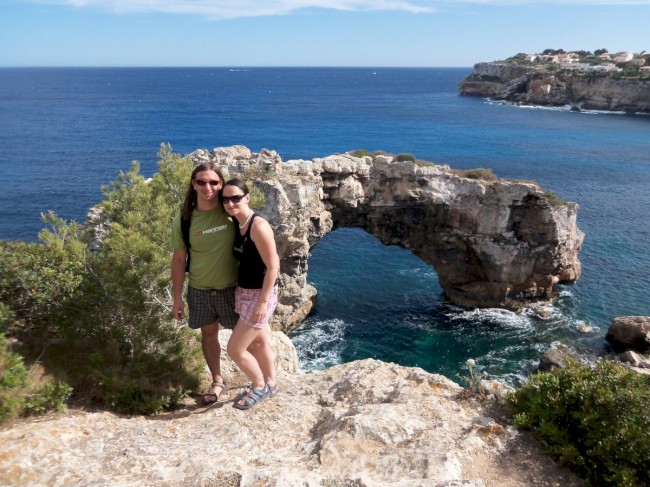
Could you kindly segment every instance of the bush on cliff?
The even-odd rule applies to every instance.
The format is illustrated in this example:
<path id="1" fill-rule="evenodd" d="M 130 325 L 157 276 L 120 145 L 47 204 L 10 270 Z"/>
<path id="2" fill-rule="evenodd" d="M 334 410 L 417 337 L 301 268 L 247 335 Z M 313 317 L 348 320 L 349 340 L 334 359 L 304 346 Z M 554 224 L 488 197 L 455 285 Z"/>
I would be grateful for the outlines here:
<path id="1" fill-rule="evenodd" d="M 413 155 L 409 153 L 401 153 L 396 156 L 395 155 L 395 160 L 399 162 L 411 162 L 415 163 L 417 158 Z"/>
<path id="2" fill-rule="evenodd" d="M 173 406 L 186 391 L 197 386 L 203 363 L 197 336 L 185 327 L 179 327 L 171 317 L 169 229 L 172 218 L 179 211 L 192 168 L 192 162 L 172 153 L 166 145 L 160 151 L 159 172 L 149 181 L 140 175 L 137 162 L 116 181 L 103 188 L 104 201 L 98 206 L 102 213 L 102 219 L 110 228 L 97 251 L 87 250 L 95 229 L 64 222 L 51 214 L 45 218 L 51 229 L 40 232 L 41 245 L 7 241 L 0 245 L 0 297 L 15 316 L 7 330 L 21 342 L 26 360 L 39 357 L 49 372 L 73 386 L 77 397 L 91 399 L 120 412 L 149 413 Z"/>
<path id="3" fill-rule="evenodd" d="M 592 367 L 568 360 L 566 366 L 549 373 L 539 373 L 531 377 L 510 397 L 515 410 L 514 419 L 516 426 L 534 430 L 540 435 L 548 452 L 564 464 L 575 470 L 594 485 L 636 487 L 646 486 L 650 467 L 650 387 L 644 377 L 611 360 L 600 360 Z"/>
<path id="4" fill-rule="evenodd" d="M 555 206 L 555 207 L 567 205 L 568 201 L 558 197 L 556 193 L 552 191 L 545 191 L 544 196 L 547 200 L 551 206 Z"/>
<path id="5" fill-rule="evenodd" d="M 455 169 L 451 170 L 452 173 L 458 176 L 466 178 L 487 181 L 496 181 L 497 179 L 496 175 L 488 168 L 476 168 L 474 169 Z"/>
<path id="6" fill-rule="evenodd" d="M 65 403 L 72 390 L 66 383 L 57 383 L 43 374 L 41 368 L 37 365 L 27 368 L 24 363 L 23 358 L 10 349 L 8 340 L 0 332 L 0 421 L 5 421 L 21 415 L 26 415 L 32 413 L 40 413 L 52 410 L 65 410 Z"/>
<path id="7" fill-rule="evenodd" d="M 373 154 L 367 150 L 363 149 L 359 149 L 359 150 L 352 151 L 350 154 L 355 157 L 361 158 L 362 157 L 373 157 Z"/>

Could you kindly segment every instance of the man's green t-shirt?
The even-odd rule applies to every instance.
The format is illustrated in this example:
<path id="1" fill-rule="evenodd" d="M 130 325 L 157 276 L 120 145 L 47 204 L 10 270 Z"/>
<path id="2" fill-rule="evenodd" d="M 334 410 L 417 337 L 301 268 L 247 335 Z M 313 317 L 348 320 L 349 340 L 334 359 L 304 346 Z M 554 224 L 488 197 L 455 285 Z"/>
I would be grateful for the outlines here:
<path id="1" fill-rule="evenodd" d="M 195 210 L 192 215 L 190 230 L 190 254 L 189 285 L 196 289 L 222 289 L 236 284 L 237 278 L 237 262 L 233 255 L 233 246 L 236 227 L 234 223 L 220 205 L 216 208 L 208 211 L 201 211 Z M 182 237 L 180 222 L 180 213 L 175 218 L 172 225 L 171 243 L 172 249 L 185 249 L 185 244 Z"/>

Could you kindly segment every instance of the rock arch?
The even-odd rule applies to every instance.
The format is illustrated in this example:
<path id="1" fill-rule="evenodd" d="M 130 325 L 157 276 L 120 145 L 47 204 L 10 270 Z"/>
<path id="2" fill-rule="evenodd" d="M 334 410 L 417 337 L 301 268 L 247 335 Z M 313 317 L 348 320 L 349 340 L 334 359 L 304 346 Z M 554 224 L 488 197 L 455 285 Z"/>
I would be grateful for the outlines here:
<path id="1" fill-rule="evenodd" d="M 573 284 L 581 274 L 578 255 L 584 235 L 576 226 L 577 203 L 557 201 L 532 182 L 472 179 L 454 174 L 448 166 L 397 160 L 385 155 L 358 157 L 347 154 L 304 160 L 283 161 L 276 152 L 263 149 L 259 154 L 241 146 L 194 151 L 191 156 L 194 161 L 216 160 L 226 167 L 230 175 L 238 174 L 253 180 L 266 197 L 265 207 L 258 209 L 274 227 L 281 263 L 281 297 L 273 327 L 287 332 L 304 319 L 316 303 L 317 292 L 307 281 L 309 252 L 325 234 L 340 227 L 360 227 L 387 245 L 401 245 L 435 268 L 446 296 L 451 302 L 468 307 L 501 307 L 516 309 L 530 301 L 553 298 L 557 284 Z"/>

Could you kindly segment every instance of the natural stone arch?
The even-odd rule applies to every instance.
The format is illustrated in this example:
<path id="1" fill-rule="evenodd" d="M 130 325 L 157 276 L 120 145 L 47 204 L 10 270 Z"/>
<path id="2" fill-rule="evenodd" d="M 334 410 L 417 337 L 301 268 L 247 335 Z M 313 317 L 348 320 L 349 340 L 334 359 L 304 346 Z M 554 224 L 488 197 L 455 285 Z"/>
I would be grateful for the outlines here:
<path id="1" fill-rule="evenodd" d="M 230 175 L 240 174 L 247 179 L 253 179 L 266 196 L 266 203 L 259 211 L 269 220 L 274 229 L 281 261 L 281 296 L 273 327 L 287 332 L 303 320 L 315 305 L 317 292 L 307 281 L 309 252 L 325 234 L 340 227 L 359 227 L 386 244 L 402 246 L 433 266 L 447 298 L 457 304 L 470 307 L 503 307 L 515 309 L 530 301 L 553 298 L 557 284 L 573 284 L 581 273 L 578 254 L 584 235 L 576 226 L 577 204 L 570 202 L 555 202 L 536 183 L 516 181 L 484 181 L 455 175 L 448 166 L 397 160 L 391 156 L 357 157 L 346 154 L 308 160 L 282 161 L 276 152 L 265 150 L 255 154 L 243 146 L 194 151 L 191 156 L 195 161 L 216 160 L 225 166 Z"/>

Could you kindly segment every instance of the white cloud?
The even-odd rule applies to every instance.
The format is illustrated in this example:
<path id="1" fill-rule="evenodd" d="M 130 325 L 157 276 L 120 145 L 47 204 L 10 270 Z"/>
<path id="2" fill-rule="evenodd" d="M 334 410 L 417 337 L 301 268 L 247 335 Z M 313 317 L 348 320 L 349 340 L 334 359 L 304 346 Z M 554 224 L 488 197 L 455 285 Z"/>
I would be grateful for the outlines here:
<path id="1" fill-rule="evenodd" d="M 433 2 L 402 0 L 265 0 L 261 1 L 245 0 L 26 0 L 35 3 L 65 4 L 77 7 L 97 7 L 105 10 L 124 13 L 129 12 L 155 12 L 179 14 L 191 14 L 223 19 L 242 17 L 254 17 L 286 14 L 307 8 L 316 8 L 352 11 L 390 10 L 417 13 L 421 13 L 434 11 Z"/>
<path id="2" fill-rule="evenodd" d="M 650 5 L 650 0 L 260 0 L 107 0 L 24 0 L 33 3 L 65 4 L 77 7 L 97 7 L 105 10 L 124 13 L 131 12 L 152 12 L 199 15 L 215 19 L 280 15 L 288 14 L 306 8 L 315 8 L 351 11 L 372 11 L 387 10 L 420 13 L 435 12 L 439 7 L 456 3 L 499 6 L 535 4 L 540 5 Z"/>

